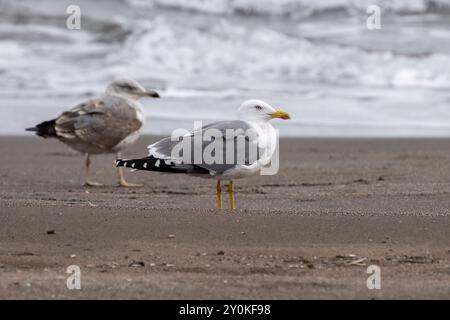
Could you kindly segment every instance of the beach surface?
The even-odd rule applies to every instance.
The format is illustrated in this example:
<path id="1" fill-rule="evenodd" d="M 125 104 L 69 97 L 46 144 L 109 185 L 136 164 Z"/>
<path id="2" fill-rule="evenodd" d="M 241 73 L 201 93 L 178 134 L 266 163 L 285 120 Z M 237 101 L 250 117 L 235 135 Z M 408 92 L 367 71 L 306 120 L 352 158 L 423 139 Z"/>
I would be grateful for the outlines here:
<path id="1" fill-rule="evenodd" d="M 144 172 L 126 173 L 128 181 L 145 183 L 143 188 L 116 188 L 116 171 L 113 165 L 114 154 L 93 157 L 95 180 L 105 182 L 106 187 L 90 188 L 81 186 L 84 158 L 55 140 L 13 136 L 0 138 L 0 299 L 24 298 L 29 299 L 125 298 L 152 299 L 385 299 L 450 298 L 450 139 L 283 139 L 280 148 L 280 172 L 274 176 L 258 176 L 236 181 L 237 211 L 216 210 L 215 181 L 181 175 Z M 123 154 L 126 158 L 146 156 L 146 146 L 158 138 L 146 136 Z M 79 266 L 81 271 L 81 290 L 68 290 L 66 269 L 72 265 Z M 370 264 L 379 266 L 381 271 L 381 289 L 368 289 L 366 283 Z"/>

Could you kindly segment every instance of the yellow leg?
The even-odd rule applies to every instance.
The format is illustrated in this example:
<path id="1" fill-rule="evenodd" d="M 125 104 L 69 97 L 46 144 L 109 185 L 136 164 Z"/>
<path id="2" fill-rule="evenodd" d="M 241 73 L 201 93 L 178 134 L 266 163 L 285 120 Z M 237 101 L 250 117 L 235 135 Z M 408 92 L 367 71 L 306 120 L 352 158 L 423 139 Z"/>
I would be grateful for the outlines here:
<path id="1" fill-rule="evenodd" d="M 229 182 L 228 189 L 230 200 L 230 207 L 233 211 L 235 209 L 235 205 L 234 190 L 235 192 L 233 182 L 231 179 Z"/>
<path id="2" fill-rule="evenodd" d="M 222 192 L 220 180 L 218 180 L 217 183 L 217 188 L 216 186 L 217 194 L 217 201 L 218 209 L 222 209 Z"/>

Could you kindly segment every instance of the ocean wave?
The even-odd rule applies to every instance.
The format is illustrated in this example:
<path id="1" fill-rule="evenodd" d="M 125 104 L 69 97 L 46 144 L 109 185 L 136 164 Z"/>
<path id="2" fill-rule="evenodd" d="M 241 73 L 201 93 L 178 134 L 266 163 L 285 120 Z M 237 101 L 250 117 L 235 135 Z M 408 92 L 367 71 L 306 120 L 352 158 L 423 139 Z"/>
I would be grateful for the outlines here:
<path id="1" fill-rule="evenodd" d="M 124 43 L 121 49 L 110 55 L 109 59 L 128 72 L 144 77 L 150 73 L 170 80 L 174 78 L 210 77 L 222 79 L 231 78 L 250 81 L 274 80 L 335 83 L 345 85 L 358 83 L 379 86 L 417 86 L 442 87 L 450 86 L 450 55 L 442 53 L 433 53 L 428 55 L 414 56 L 399 55 L 389 51 L 368 51 L 360 48 L 335 44 L 318 44 L 300 36 L 286 34 L 264 26 L 255 26 L 250 28 L 223 20 L 218 22 L 207 30 L 199 28 L 186 28 L 184 24 L 177 25 L 164 18 L 158 18 L 152 21 L 141 21 L 137 23 L 132 34 Z"/>
<path id="2" fill-rule="evenodd" d="M 158 17 L 152 20 L 138 20 L 132 25 L 126 38 L 118 42 L 106 42 L 99 40 L 97 34 L 87 31 L 68 32 L 52 26 L 24 25 L 0 25 L 0 39 L 2 47 L 0 54 L 0 71 L 8 85 L 0 89 L 0 93 L 21 87 L 21 95 L 27 90 L 35 92 L 36 87 L 52 95 L 56 92 L 97 93 L 111 78 L 127 76 L 162 86 L 173 86 L 187 90 L 208 88 L 202 91 L 187 94 L 206 94 L 211 91 L 218 92 L 228 89 L 267 87 L 267 83 L 289 84 L 296 83 L 300 86 L 307 83 L 347 85 L 361 85 L 385 87 L 420 87 L 441 88 L 450 87 L 450 54 L 440 52 L 416 56 L 400 55 L 390 51 L 370 51 L 359 47 L 312 41 L 293 32 L 288 34 L 264 25 L 245 26 L 225 20 L 217 21 L 207 29 L 197 26 L 186 27 L 185 21 L 177 22 L 164 17 Z"/>
<path id="3" fill-rule="evenodd" d="M 129 77 L 158 90 L 165 99 L 146 101 L 152 109 L 150 132 L 168 133 L 173 126 L 189 124 L 190 118 L 200 115 L 205 121 L 234 116 L 230 113 L 244 99 L 257 97 L 287 107 L 292 113 L 294 121 L 280 124 L 285 133 L 294 135 L 357 134 L 369 130 L 371 134 L 429 134 L 448 135 L 450 71 L 449 21 L 444 9 L 438 14 L 428 14 L 440 6 L 446 8 L 450 1 L 383 1 L 383 9 L 400 15 L 394 19 L 383 20 L 383 30 L 371 32 L 366 29 L 364 7 L 369 1 L 348 1 L 344 0 L 320 1 L 269 0 L 161 1 L 113 0 L 113 5 L 121 4 L 124 10 L 110 9 L 110 1 L 91 2 L 79 0 L 84 16 L 81 30 L 66 30 L 65 25 L 65 10 L 54 8 L 54 1 L 43 0 L 37 10 L 31 0 L 15 2 L 10 0 L 8 9 L 0 12 L 0 98 L 3 102 L 0 112 L 14 115 L 19 100 L 27 110 L 29 124 L 36 122 L 37 108 L 45 109 L 49 116 L 86 99 L 102 94 L 108 82 L 117 77 Z M 17 133 L 26 124 L 21 122 L 9 129 Z M 322 14 L 330 13 L 331 17 L 313 17 Z M 49 12 L 40 7 L 53 8 Z M 304 21 L 296 17 L 309 17 Z M 414 15 L 400 16 L 408 12 Z"/>
<path id="4" fill-rule="evenodd" d="M 393 1 L 379 0 L 318 0 L 314 1 L 304 0 L 193 0 L 188 1 L 180 0 L 125 0 L 130 6 L 141 8 L 162 8 L 177 11 L 182 11 L 197 12 L 205 14 L 236 15 L 265 16 L 277 16 L 297 18 L 302 18 L 324 14 L 335 13 L 345 13 L 349 15 L 353 15 L 362 10 L 364 12 L 369 5 L 378 5 L 385 13 L 403 14 L 437 12 L 450 12 L 450 2 L 447 0 L 397 0 Z"/>

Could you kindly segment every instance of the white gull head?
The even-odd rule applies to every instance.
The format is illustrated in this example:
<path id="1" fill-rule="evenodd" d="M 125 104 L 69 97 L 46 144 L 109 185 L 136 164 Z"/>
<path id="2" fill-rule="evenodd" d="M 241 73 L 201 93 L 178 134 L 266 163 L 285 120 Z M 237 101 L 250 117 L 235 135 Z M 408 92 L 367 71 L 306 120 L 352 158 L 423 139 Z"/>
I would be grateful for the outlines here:
<path id="1" fill-rule="evenodd" d="M 252 100 L 247 100 L 242 103 L 238 110 L 240 120 L 262 122 L 266 122 L 270 120 L 275 118 L 279 118 L 284 120 L 291 119 L 288 113 L 284 111 L 275 109 L 270 105 L 263 101 L 254 99 Z"/>

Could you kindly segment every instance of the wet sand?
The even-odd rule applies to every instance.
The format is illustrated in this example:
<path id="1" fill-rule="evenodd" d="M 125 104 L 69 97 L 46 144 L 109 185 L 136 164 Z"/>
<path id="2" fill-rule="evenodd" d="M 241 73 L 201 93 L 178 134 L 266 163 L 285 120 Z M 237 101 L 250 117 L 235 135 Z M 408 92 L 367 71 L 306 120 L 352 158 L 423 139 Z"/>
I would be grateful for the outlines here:
<path id="1" fill-rule="evenodd" d="M 95 180 L 107 183 L 106 187 L 88 188 L 80 186 L 83 157 L 72 152 L 59 142 L 32 137 L 0 137 L 0 298 L 69 298 L 219 299 L 311 299 L 450 298 L 450 139 L 286 139 L 281 142 L 281 169 L 277 176 L 257 176 L 236 182 L 238 211 L 215 210 L 215 181 L 179 175 L 165 175 L 147 172 L 126 173 L 128 180 L 146 184 L 142 189 L 115 188 L 116 178 L 112 155 L 94 157 Z M 70 264 L 81 267 L 81 290 L 67 290 L 65 270 Z M 366 285 L 368 265 L 378 265 L 381 269 L 381 290 L 369 290 Z M 145 156 L 145 146 L 157 137 L 142 137 L 137 144 L 124 153 L 124 157 Z"/>

